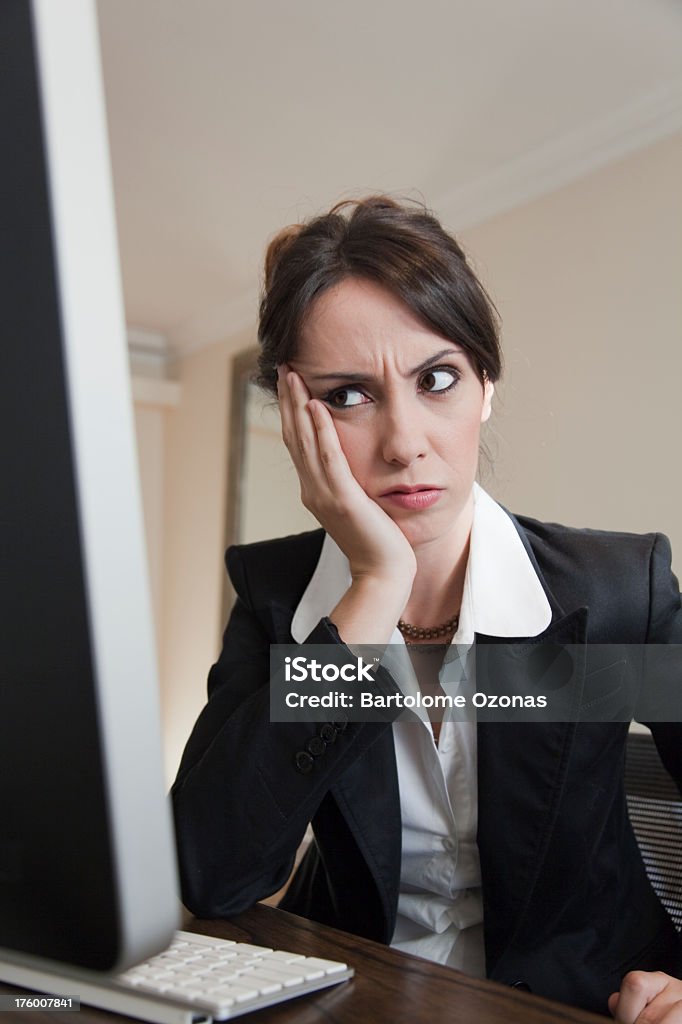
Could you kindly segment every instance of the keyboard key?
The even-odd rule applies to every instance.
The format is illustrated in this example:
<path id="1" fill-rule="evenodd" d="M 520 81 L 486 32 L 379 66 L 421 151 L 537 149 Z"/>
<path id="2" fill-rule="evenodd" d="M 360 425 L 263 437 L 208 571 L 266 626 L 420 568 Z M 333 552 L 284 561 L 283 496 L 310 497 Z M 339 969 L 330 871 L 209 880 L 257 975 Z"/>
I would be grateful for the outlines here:
<path id="1" fill-rule="evenodd" d="M 159 979 L 142 979 L 134 988 L 144 991 L 153 993 L 155 992 L 166 993 L 168 989 L 172 987 L 171 981 Z"/>
<path id="2" fill-rule="evenodd" d="M 347 970 L 347 965 L 344 963 L 326 960 L 321 958 L 309 957 L 306 960 L 307 965 L 310 966 L 320 967 L 324 971 L 325 975 L 332 975 Z"/>
<path id="3" fill-rule="evenodd" d="M 275 980 L 280 980 L 284 987 L 290 987 L 293 985 L 303 985 L 305 978 L 303 971 L 299 970 L 293 970 L 285 964 L 278 968 L 271 966 L 260 968 L 259 973 Z"/>
<path id="4" fill-rule="evenodd" d="M 165 996 L 172 998 L 176 998 L 185 1001 L 197 1002 L 203 999 L 203 992 L 200 988 L 191 989 L 178 986 L 172 986 L 165 990 Z"/>
<path id="5" fill-rule="evenodd" d="M 252 987 L 235 983 L 230 986 L 230 994 L 237 1004 L 244 1003 L 256 999 L 258 996 L 258 991 L 257 987 Z"/>
<path id="6" fill-rule="evenodd" d="M 235 944 L 234 940 L 218 939 L 214 936 L 207 936 L 199 933 L 181 932 L 181 937 L 179 941 L 186 941 L 191 944 L 214 946 L 219 943 Z"/>

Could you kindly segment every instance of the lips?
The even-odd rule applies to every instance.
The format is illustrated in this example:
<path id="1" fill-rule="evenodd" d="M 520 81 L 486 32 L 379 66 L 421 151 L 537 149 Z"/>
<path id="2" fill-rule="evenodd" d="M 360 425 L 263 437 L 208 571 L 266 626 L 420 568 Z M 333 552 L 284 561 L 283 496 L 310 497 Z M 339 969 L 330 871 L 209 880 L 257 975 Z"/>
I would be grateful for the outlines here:
<path id="1" fill-rule="evenodd" d="M 419 484 L 414 486 L 400 485 L 387 489 L 378 496 L 382 497 L 392 494 L 410 494 L 425 491 L 441 490 L 440 488 L 432 484 Z"/>
<path id="2" fill-rule="evenodd" d="M 431 484 L 423 484 L 421 485 L 407 486 L 401 485 L 381 493 L 379 497 L 387 501 L 395 507 L 416 511 L 428 508 L 435 504 L 441 497 L 443 489 Z"/>

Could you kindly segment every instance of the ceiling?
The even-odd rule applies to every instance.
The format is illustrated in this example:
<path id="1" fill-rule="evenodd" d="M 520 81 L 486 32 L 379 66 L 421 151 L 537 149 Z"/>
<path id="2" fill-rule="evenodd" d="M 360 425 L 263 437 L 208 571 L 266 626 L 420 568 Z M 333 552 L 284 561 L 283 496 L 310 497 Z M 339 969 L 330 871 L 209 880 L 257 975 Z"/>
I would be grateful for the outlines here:
<path id="1" fill-rule="evenodd" d="M 370 0 L 97 0 L 127 319 L 128 324 L 164 335 L 172 352 L 191 351 L 242 330 L 255 321 L 261 257 L 267 240 L 280 226 L 320 211 L 339 198 L 377 190 L 421 195 L 452 229 L 466 228 L 682 128 L 682 4 L 671 0 Z"/>

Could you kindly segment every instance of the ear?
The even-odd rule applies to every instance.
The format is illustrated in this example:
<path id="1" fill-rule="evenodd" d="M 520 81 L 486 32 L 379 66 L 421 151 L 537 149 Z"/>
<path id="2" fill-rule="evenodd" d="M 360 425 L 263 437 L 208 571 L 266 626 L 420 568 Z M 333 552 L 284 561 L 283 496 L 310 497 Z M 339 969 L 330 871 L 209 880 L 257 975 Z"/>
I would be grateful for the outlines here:
<path id="1" fill-rule="evenodd" d="M 484 390 L 481 414 L 481 423 L 487 422 L 491 414 L 491 409 L 492 399 L 494 392 L 494 383 L 486 378 L 484 384 Z"/>

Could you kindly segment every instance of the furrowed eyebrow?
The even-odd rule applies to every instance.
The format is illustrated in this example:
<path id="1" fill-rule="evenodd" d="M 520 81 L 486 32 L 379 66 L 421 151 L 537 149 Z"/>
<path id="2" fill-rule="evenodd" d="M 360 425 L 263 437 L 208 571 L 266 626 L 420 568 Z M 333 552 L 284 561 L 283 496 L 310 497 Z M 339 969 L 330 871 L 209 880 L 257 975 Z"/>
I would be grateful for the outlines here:
<path id="1" fill-rule="evenodd" d="M 313 374 L 305 375 L 309 381 L 335 381 L 350 382 L 362 384 L 367 383 L 376 383 L 377 377 L 344 371 L 317 375 Z M 405 379 L 418 375 L 444 358 L 450 357 L 461 353 L 461 349 L 451 346 L 433 355 L 403 375 Z"/>

